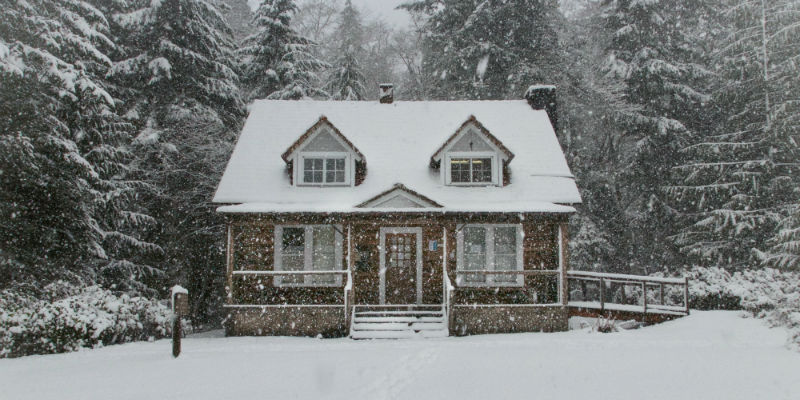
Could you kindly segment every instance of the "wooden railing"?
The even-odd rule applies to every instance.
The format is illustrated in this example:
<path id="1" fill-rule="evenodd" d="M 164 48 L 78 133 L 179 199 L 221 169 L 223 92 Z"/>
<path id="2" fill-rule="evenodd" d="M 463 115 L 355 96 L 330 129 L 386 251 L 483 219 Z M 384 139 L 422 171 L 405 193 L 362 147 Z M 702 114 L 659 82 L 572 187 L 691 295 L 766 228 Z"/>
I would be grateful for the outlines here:
<path id="1" fill-rule="evenodd" d="M 291 271 L 261 270 L 246 270 L 232 271 L 232 276 L 268 276 L 272 277 L 289 276 L 302 276 L 311 275 L 315 276 L 326 275 L 347 275 L 347 281 L 344 286 L 344 298 L 343 302 L 337 302 L 334 304 L 289 304 L 285 303 L 279 304 L 228 304 L 223 307 L 232 308 L 246 308 L 250 307 L 273 308 L 304 307 L 340 307 L 345 306 L 345 318 L 347 318 L 347 306 L 353 303 L 349 303 L 348 295 L 352 295 L 352 276 L 350 270 L 346 270 L 333 270 Z M 287 287 L 303 287 L 301 286 L 291 286 L 287 285 Z"/>
<path id="2" fill-rule="evenodd" d="M 688 290 L 688 278 L 667 278 L 621 274 L 592 272 L 586 271 L 567 271 L 569 304 L 574 307 L 590 308 L 599 309 L 601 313 L 607 310 L 612 311 L 633 311 L 645 314 L 649 312 L 662 313 L 678 313 L 689 314 Z M 636 290 L 640 290 L 641 304 L 626 304 L 607 300 L 609 292 L 608 284 L 617 284 L 622 293 L 617 295 L 625 296 L 625 287 L 632 287 Z M 679 289 L 679 295 L 683 301 L 679 304 L 669 304 L 666 300 L 673 296 L 666 295 L 666 289 L 672 289 L 670 294 L 675 294 L 674 288 Z M 588 299 L 587 284 L 597 285 L 597 299 Z M 570 298 L 576 289 L 574 285 L 580 285 L 580 290 L 584 298 L 580 300 Z M 655 293 L 651 290 L 657 290 L 655 297 L 659 301 L 651 303 L 648 298 L 650 294 Z"/>

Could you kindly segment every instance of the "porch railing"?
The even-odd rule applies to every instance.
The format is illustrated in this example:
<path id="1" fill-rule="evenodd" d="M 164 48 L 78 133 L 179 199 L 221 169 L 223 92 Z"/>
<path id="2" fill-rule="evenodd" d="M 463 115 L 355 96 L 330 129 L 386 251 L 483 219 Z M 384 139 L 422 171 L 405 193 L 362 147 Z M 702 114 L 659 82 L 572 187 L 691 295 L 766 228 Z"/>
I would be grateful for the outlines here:
<path id="1" fill-rule="evenodd" d="M 291 304 L 287 303 L 275 304 L 228 304 L 223 307 L 232 308 L 243 308 L 250 307 L 273 308 L 308 307 L 345 307 L 345 316 L 347 319 L 347 306 L 352 303 L 349 303 L 348 295 L 352 295 L 352 276 L 349 270 L 324 270 L 302 271 L 287 271 L 265 270 L 246 270 L 232 271 L 232 276 L 268 276 L 272 277 L 289 276 L 305 276 L 310 275 L 314 276 L 337 275 L 347 275 L 347 281 L 344 287 L 344 298 L 342 303 L 312 304 L 303 303 L 301 304 Z M 298 287 L 296 286 L 286 286 L 289 287 Z"/>
<path id="2" fill-rule="evenodd" d="M 633 311 L 645 314 L 649 312 L 658 313 L 672 313 L 689 314 L 688 289 L 688 278 L 668 278 L 584 271 L 567 271 L 569 305 L 574 307 L 599 309 L 601 313 L 607 310 L 612 311 Z M 641 304 L 631 304 L 627 301 L 629 297 L 625 289 L 631 292 L 630 298 L 641 300 Z M 590 296 L 589 285 L 596 286 L 596 296 Z M 617 284 L 617 289 L 614 293 L 609 289 L 609 284 Z M 676 297 L 682 300 L 676 304 L 668 300 Z M 573 293 L 580 294 L 582 298 L 578 299 L 573 299 Z M 610 293 L 612 297 L 610 302 L 609 298 Z"/>
<path id="3" fill-rule="evenodd" d="M 442 259 L 443 287 L 443 292 L 442 296 L 444 317 L 447 322 L 448 330 L 453 326 L 452 299 L 455 289 L 448 275 L 447 260 L 447 242 L 446 227 L 443 231 L 443 255 Z"/>

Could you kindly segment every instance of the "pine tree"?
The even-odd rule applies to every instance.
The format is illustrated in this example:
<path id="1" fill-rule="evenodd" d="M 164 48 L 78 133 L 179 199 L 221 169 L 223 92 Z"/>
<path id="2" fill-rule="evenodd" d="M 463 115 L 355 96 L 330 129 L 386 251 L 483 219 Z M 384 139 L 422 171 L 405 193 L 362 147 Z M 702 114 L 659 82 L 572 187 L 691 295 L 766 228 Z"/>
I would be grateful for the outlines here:
<path id="1" fill-rule="evenodd" d="M 364 78 L 359 61 L 364 51 L 362 43 L 363 29 L 359 12 L 352 4 L 350 0 L 348 0 L 340 14 L 336 35 L 336 41 L 338 42 L 337 55 L 333 65 L 327 88 L 327 92 L 331 95 L 331 99 L 338 100 L 361 100 L 365 98 Z"/>
<path id="2" fill-rule="evenodd" d="M 774 244 L 786 239 L 787 225 L 791 225 L 791 211 L 798 201 L 798 165 L 797 138 L 798 124 L 796 99 L 791 96 L 793 86 L 796 94 L 798 69 L 796 61 L 800 44 L 800 9 L 796 0 L 764 1 L 723 1 L 718 13 L 722 18 L 724 35 L 716 55 L 723 81 L 713 101 L 725 113 L 710 134 L 697 136 L 686 150 L 688 163 L 679 167 L 683 172 L 684 180 L 679 192 L 691 206 L 687 211 L 689 225 L 677 237 L 684 250 L 699 262 L 724 267 L 740 268 L 755 265 L 758 261 L 784 259 L 783 249 Z M 763 253 L 771 241 L 778 254 Z M 783 218 L 782 228 L 777 226 Z"/>
<path id="3" fill-rule="evenodd" d="M 201 0 L 164 0 L 134 4 L 137 9 L 122 10 L 112 17 L 120 30 L 119 37 L 126 38 L 120 59 L 116 60 L 110 74 L 124 98 L 127 114 L 136 121 L 137 131 L 133 146 L 135 157 L 130 166 L 131 174 L 140 180 L 138 201 L 159 223 L 158 228 L 149 232 L 153 241 L 162 246 L 165 255 L 157 261 L 167 273 L 163 280 L 153 282 L 163 288 L 177 281 L 189 287 L 196 324 L 206 320 L 221 300 L 223 274 L 219 267 L 223 263 L 222 220 L 208 204 L 223 169 L 244 116 L 244 106 L 239 91 L 233 40 L 230 29 L 212 2 Z"/>
<path id="4" fill-rule="evenodd" d="M 246 98 L 300 99 L 325 94 L 319 87 L 319 79 L 315 73 L 328 65 L 315 58 L 310 48 L 314 44 L 297 34 L 290 26 L 292 15 L 298 10 L 293 0 L 264 0 L 254 14 L 253 24 L 257 32 L 245 38 L 238 52 L 241 59 L 241 71 L 242 85 L 247 93 Z"/>
<path id="5" fill-rule="evenodd" d="M 679 150 L 692 134 L 703 127 L 703 116 L 707 113 L 706 106 L 710 99 L 708 83 L 711 73 L 706 67 L 707 62 L 700 52 L 702 39 L 695 35 L 697 26 L 702 23 L 705 12 L 699 4 L 667 1 L 648 1 L 612 0 L 604 3 L 605 11 L 601 17 L 604 30 L 612 35 L 605 51 L 606 59 L 603 68 L 606 75 L 622 83 L 625 101 L 633 107 L 616 114 L 620 131 L 617 153 L 619 160 L 616 167 L 620 172 L 620 199 L 626 237 L 624 248 L 630 261 L 645 269 L 636 272 L 648 272 L 647 267 L 660 268 L 667 261 L 672 260 L 672 247 L 666 237 L 671 236 L 675 212 L 665 191 L 668 185 L 671 169 L 680 159 Z"/>
<path id="6" fill-rule="evenodd" d="M 68 279 L 86 283 L 103 282 L 123 288 L 141 288 L 142 278 L 160 272 L 142 261 L 150 254 L 160 252 L 158 246 L 141 239 L 139 228 L 152 221 L 147 215 L 135 212 L 132 206 L 134 187 L 126 178 L 126 163 L 130 155 L 123 146 L 128 142 L 132 127 L 117 114 L 116 102 L 109 93 L 103 77 L 112 63 L 106 53 L 116 50 L 109 36 L 109 27 L 103 14 L 86 1 L 70 0 L 61 2 L 37 1 L 14 1 L 7 4 L 0 20 L 0 77 L 3 83 L 0 105 L 1 146 L 3 153 L 0 203 L 2 284 L 45 283 L 55 279 Z M 111 272 L 122 269 L 126 272 L 120 275 Z"/>
<path id="7" fill-rule="evenodd" d="M 519 98 L 529 84 L 539 82 L 552 83 L 558 79 L 561 63 L 561 52 L 555 27 L 561 19 L 558 9 L 558 2 L 553 0 L 443 0 L 418 0 L 405 5 L 406 9 L 428 15 L 428 20 L 424 27 L 426 38 L 423 44 L 423 72 L 439 81 L 432 93 L 434 97 L 442 99 L 488 99 Z"/>

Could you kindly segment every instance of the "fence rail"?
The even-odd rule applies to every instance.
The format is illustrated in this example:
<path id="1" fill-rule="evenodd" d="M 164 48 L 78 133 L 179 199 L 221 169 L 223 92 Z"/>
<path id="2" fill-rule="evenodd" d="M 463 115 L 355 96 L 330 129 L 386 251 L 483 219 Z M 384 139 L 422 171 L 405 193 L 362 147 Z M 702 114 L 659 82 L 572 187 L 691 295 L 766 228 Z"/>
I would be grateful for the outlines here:
<path id="1" fill-rule="evenodd" d="M 573 307 L 599 309 L 601 313 L 607 311 L 628 311 L 646 313 L 676 313 L 689 314 L 688 290 L 688 278 L 668 278 L 582 271 L 567 271 L 569 304 Z M 668 304 L 672 293 L 666 293 L 669 288 L 677 288 L 682 301 L 678 304 Z M 631 304 L 625 301 L 628 297 L 625 291 L 631 287 L 632 297 L 641 299 L 641 304 Z M 596 299 L 591 298 L 588 288 L 589 284 L 598 286 Z M 583 299 L 573 299 L 573 293 L 579 292 Z M 620 297 L 624 302 L 616 302 Z M 609 293 L 612 297 L 609 302 Z"/>

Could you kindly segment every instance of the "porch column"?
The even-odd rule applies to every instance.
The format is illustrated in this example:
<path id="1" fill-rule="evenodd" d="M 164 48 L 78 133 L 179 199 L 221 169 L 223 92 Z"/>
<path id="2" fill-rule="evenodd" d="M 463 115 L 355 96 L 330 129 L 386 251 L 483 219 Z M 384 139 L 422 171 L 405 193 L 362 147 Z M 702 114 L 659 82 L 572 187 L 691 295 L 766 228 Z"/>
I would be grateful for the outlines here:
<path id="1" fill-rule="evenodd" d="M 232 225 L 229 220 L 227 223 L 227 234 L 226 257 L 226 279 L 227 283 L 226 290 L 226 304 L 233 304 L 232 294 L 233 296 L 233 282 L 232 278 L 233 266 L 233 231 Z"/>
<path id="2" fill-rule="evenodd" d="M 566 222 L 561 222 L 558 227 L 558 237 L 559 259 L 559 267 L 561 284 L 560 287 L 560 296 L 561 304 L 565 306 L 568 304 L 569 295 L 568 290 L 568 285 L 567 272 L 569 267 L 568 258 L 568 231 Z"/>

